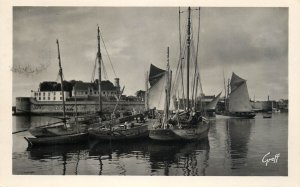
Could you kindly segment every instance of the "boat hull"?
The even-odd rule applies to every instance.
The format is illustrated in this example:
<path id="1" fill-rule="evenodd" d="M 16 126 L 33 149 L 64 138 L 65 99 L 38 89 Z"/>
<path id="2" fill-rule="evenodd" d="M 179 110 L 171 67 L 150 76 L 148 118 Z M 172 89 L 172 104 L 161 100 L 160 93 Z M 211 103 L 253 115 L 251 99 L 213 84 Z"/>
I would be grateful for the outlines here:
<path id="1" fill-rule="evenodd" d="M 245 112 L 241 113 L 228 113 L 222 114 L 215 116 L 218 118 L 223 118 L 221 117 L 225 118 L 223 117 L 227 118 L 225 117 L 230 118 L 237 118 L 250 119 L 254 118 L 256 115 L 255 113 L 251 112 Z"/>
<path id="2" fill-rule="evenodd" d="M 204 122 L 203 122 L 195 127 L 188 128 L 182 129 L 178 128 L 160 129 L 162 128 L 155 129 L 151 129 L 149 135 L 150 138 L 154 140 L 161 141 L 177 141 L 181 140 L 190 141 L 198 140 L 209 137 L 208 136 L 209 128 L 209 124 Z"/>
<path id="3" fill-rule="evenodd" d="M 147 138 L 149 135 L 148 124 L 144 124 L 142 125 L 127 129 L 119 129 L 110 131 L 109 129 L 89 129 L 89 131 L 88 131 L 91 138 L 93 138 L 104 141 L 119 141 L 136 139 L 141 138 Z"/>
<path id="4" fill-rule="evenodd" d="M 51 137 L 32 138 L 28 137 L 24 137 L 26 141 L 27 141 L 29 146 L 40 145 L 50 145 L 67 144 L 74 144 L 85 141 L 88 139 L 88 133 L 75 133 L 77 134 L 66 135 Z"/>
<path id="5" fill-rule="evenodd" d="M 174 141 L 181 140 L 180 136 L 176 135 L 172 129 L 151 129 L 149 133 L 149 137 L 154 140 L 165 141 Z"/>

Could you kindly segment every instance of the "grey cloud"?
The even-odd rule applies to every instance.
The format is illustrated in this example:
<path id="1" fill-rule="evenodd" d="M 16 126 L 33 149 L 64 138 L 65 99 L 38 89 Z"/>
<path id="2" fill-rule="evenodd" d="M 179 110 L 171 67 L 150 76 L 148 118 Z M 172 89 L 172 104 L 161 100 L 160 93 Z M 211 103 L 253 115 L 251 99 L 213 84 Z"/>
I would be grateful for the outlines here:
<path id="1" fill-rule="evenodd" d="M 163 68 L 166 66 L 166 47 L 170 46 L 171 67 L 175 67 L 178 57 L 178 8 L 167 8 L 163 7 L 155 8 L 143 8 L 75 7 L 15 7 L 13 11 L 13 61 L 14 65 L 30 64 L 38 66 L 44 63 L 51 64 L 44 73 L 32 79 L 32 85 L 20 86 L 15 80 L 22 80 L 22 75 L 14 74 L 13 93 L 26 93 L 31 89 L 36 89 L 40 81 L 47 80 L 55 80 L 57 75 L 57 59 L 56 38 L 60 39 L 62 61 L 66 80 L 81 79 L 85 81 L 90 81 L 97 50 L 96 28 L 99 23 L 108 51 L 116 69 L 117 75 L 126 86 L 125 93 L 132 94 L 139 89 L 144 89 L 144 75 L 151 62 Z M 248 79 L 249 89 L 264 98 L 266 90 L 272 90 L 271 85 L 278 88 L 278 98 L 287 97 L 288 55 L 288 8 L 208 8 L 204 6 L 201 10 L 200 63 L 204 90 L 209 94 L 214 94 L 218 91 L 223 89 L 223 83 L 222 68 L 228 77 L 233 70 Z M 110 79 L 114 77 L 102 45 L 103 56 Z M 197 19 L 197 12 L 193 11 L 193 17 L 194 23 Z M 182 16 L 182 23 L 185 23 L 185 12 Z M 257 81 L 262 81 L 262 86 L 257 86 Z M 192 28 L 198 29 L 195 23 Z M 185 25 L 181 32 L 185 32 Z"/>

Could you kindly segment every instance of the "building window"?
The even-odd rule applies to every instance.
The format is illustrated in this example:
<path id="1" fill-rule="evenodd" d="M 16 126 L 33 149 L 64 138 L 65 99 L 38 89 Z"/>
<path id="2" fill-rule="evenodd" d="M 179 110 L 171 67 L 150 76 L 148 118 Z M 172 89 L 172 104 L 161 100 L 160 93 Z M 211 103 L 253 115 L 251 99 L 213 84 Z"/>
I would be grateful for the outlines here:
<path id="1" fill-rule="evenodd" d="M 93 93 L 96 95 L 96 92 Z"/>
<path id="2" fill-rule="evenodd" d="M 43 97 L 43 100 L 45 100 L 45 97 Z"/>
<path id="3" fill-rule="evenodd" d="M 105 92 L 102 93 L 105 94 Z"/>
<path id="4" fill-rule="evenodd" d="M 38 100 L 41 100 L 41 98 L 40 96 Z"/>
<path id="5" fill-rule="evenodd" d="M 38 95 L 41 96 L 41 93 L 39 91 Z"/>
<path id="6" fill-rule="evenodd" d="M 88 94 L 86 90 L 85 94 Z"/>
<path id="7" fill-rule="evenodd" d="M 45 96 L 45 92 L 43 92 L 43 96 Z"/>
<path id="8" fill-rule="evenodd" d="M 62 100 L 62 97 L 60 97 L 60 100 Z"/>
<path id="9" fill-rule="evenodd" d="M 56 100 L 55 96 L 54 98 L 53 96 L 53 100 Z"/>
<path id="10" fill-rule="evenodd" d="M 50 97 L 48 97 L 48 100 L 50 100 Z"/>

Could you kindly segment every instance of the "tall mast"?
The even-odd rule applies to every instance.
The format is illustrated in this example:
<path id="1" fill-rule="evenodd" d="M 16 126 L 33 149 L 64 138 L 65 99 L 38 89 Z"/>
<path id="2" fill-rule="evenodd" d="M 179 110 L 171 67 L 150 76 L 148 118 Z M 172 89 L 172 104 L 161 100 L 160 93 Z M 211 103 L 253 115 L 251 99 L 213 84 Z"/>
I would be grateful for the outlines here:
<path id="1" fill-rule="evenodd" d="M 148 75 L 149 77 L 148 72 L 147 70 L 146 74 L 145 83 L 145 90 L 146 88 L 145 95 L 145 110 L 148 111 L 149 109 L 149 103 L 148 99 L 149 97 L 148 93 L 149 89 L 148 86 Z"/>
<path id="2" fill-rule="evenodd" d="M 58 53 L 59 67 L 59 74 L 61 82 L 61 92 L 62 96 L 63 110 L 63 118 L 64 118 L 63 120 L 65 121 L 65 103 L 64 96 L 63 81 L 63 73 L 61 63 L 60 52 L 58 38 L 56 41 L 58 49 Z"/>
<path id="3" fill-rule="evenodd" d="M 223 73 L 224 85 L 224 94 L 225 92 L 224 99 L 224 106 L 226 112 L 227 109 L 226 103 L 227 97 L 227 91 L 225 78 L 224 71 L 223 69 Z"/>
<path id="4" fill-rule="evenodd" d="M 190 34 L 191 36 L 191 30 L 190 32 L 191 26 L 191 9 L 189 6 L 188 11 L 188 28 L 187 35 L 188 33 L 187 44 L 187 110 L 191 109 L 190 108 L 189 97 L 189 71 L 190 55 L 190 48 L 191 38 Z"/>
<path id="5" fill-rule="evenodd" d="M 227 88 L 227 96 L 225 102 L 225 111 L 229 111 L 229 103 L 228 103 L 230 92 L 231 94 L 230 85 L 230 79 L 228 79 Z"/>
<path id="6" fill-rule="evenodd" d="M 98 84 L 99 100 L 99 115 L 100 115 L 102 111 L 102 107 L 101 92 L 101 63 L 102 57 L 100 49 L 100 30 L 98 25 L 98 50 L 97 56 L 98 54 L 98 65 L 99 63 L 98 72 L 99 77 L 98 80 Z"/>
<path id="7" fill-rule="evenodd" d="M 170 96 L 170 72 L 169 68 L 170 70 L 169 63 L 169 46 L 167 49 L 167 76 L 165 90 L 166 96 L 165 96 L 166 98 L 164 114 L 165 114 L 164 119 L 164 124 L 166 124 L 168 120 L 169 116 L 169 112 Z"/>
<path id="8" fill-rule="evenodd" d="M 183 106 L 184 110 L 186 110 L 185 101 L 185 95 L 183 75 L 183 64 L 182 59 L 183 61 L 182 52 L 181 36 L 181 19 L 180 15 L 182 12 L 180 10 L 180 6 L 179 8 L 179 43 L 180 55 L 179 60 L 180 58 L 180 68 L 181 80 L 182 92 Z M 178 93 L 178 99 L 179 97 L 178 102 L 180 103 L 180 97 Z M 178 106 L 178 110 L 180 105 L 180 104 Z"/>

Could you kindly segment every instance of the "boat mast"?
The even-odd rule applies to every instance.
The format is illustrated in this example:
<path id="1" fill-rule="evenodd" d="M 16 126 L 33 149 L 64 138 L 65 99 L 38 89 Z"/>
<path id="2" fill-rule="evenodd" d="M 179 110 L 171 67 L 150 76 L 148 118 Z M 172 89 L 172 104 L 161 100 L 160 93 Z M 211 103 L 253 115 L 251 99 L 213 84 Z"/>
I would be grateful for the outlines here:
<path id="1" fill-rule="evenodd" d="M 78 134 L 79 132 L 78 122 L 77 107 L 77 99 L 76 90 L 77 92 L 76 87 L 76 82 L 74 86 L 74 90 L 75 104 L 75 121 L 77 132 Z"/>
<path id="2" fill-rule="evenodd" d="M 229 111 L 229 97 L 231 92 L 230 87 L 230 79 L 228 79 L 227 88 L 227 95 L 225 103 L 226 109 L 225 111 Z"/>
<path id="3" fill-rule="evenodd" d="M 149 104 L 148 97 L 149 99 L 148 93 L 149 95 L 148 91 L 149 93 L 148 82 L 148 78 L 149 74 L 148 76 L 148 71 L 146 72 L 145 85 L 145 90 L 146 88 L 145 95 L 145 110 L 148 111 L 149 111 Z"/>
<path id="4" fill-rule="evenodd" d="M 180 15 L 182 12 L 180 10 L 180 6 L 179 8 L 179 43 L 180 55 L 179 59 L 180 57 L 180 66 L 181 82 L 182 90 L 183 106 L 184 110 L 186 110 L 185 99 L 184 80 L 182 79 L 184 79 L 183 72 L 183 61 L 182 52 L 181 35 L 181 19 Z M 180 97 L 178 92 L 178 111 L 180 107 L 180 100 L 181 102 Z"/>
<path id="5" fill-rule="evenodd" d="M 169 117 L 169 112 L 170 96 L 170 75 L 169 58 L 169 46 L 167 49 L 167 72 L 166 70 L 167 75 L 165 76 L 167 76 L 165 89 L 166 96 L 165 100 L 166 99 L 165 106 L 164 115 L 165 113 L 164 119 L 164 123 L 162 124 L 166 125 Z"/>
<path id="6" fill-rule="evenodd" d="M 101 63 L 102 57 L 100 49 L 100 30 L 98 25 L 98 37 L 97 35 L 98 43 L 98 54 L 97 52 L 98 58 L 98 65 L 99 63 L 98 72 L 98 84 L 99 100 L 99 115 L 101 115 L 102 111 L 102 107 L 101 92 Z"/>
<path id="7" fill-rule="evenodd" d="M 60 52 L 58 38 L 56 41 L 58 49 L 58 53 L 59 67 L 59 74 L 61 82 L 61 92 L 62 96 L 63 110 L 63 120 L 65 123 L 65 101 L 64 96 L 63 81 L 63 73 L 61 63 Z"/>
<path id="8" fill-rule="evenodd" d="M 224 98 L 224 102 L 225 112 L 227 109 L 226 110 L 227 106 L 226 107 L 227 94 L 226 83 L 225 78 L 224 71 L 223 69 L 223 73 L 224 85 L 224 94 L 225 92 Z"/>
<path id="9" fill-rule="evenodd" d="M 191 26 L 191 9 L 189 6 L 188 11 L 188 26 L 187 35 L 188 33 L 187 42 L 187 108 L 188 112 L 190 110 L 189 93 L 189 71 L 190 55 L 190 48 L 191 38 L 190 34 L 191 36 L 191 30 L 190 32 Z"/>

